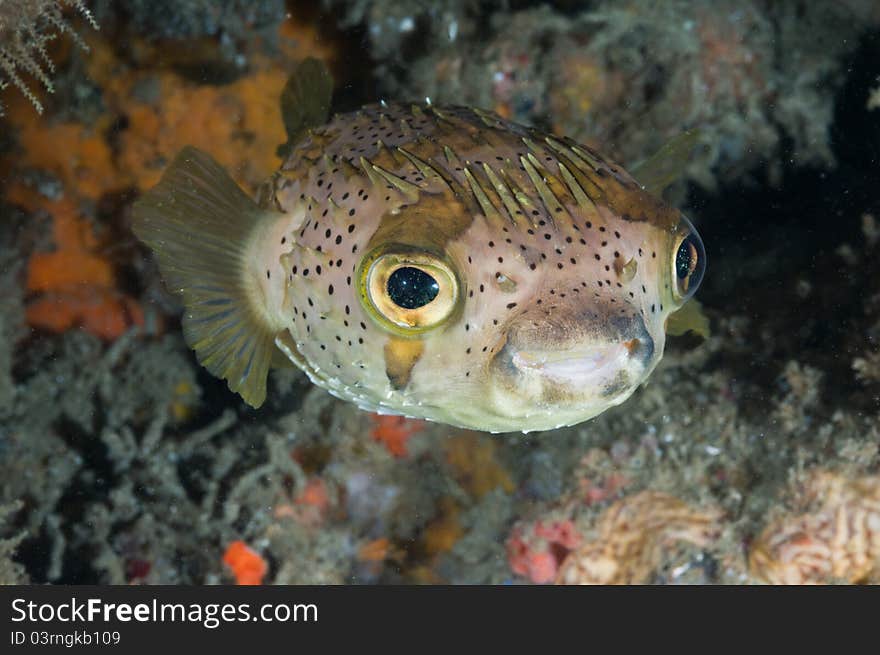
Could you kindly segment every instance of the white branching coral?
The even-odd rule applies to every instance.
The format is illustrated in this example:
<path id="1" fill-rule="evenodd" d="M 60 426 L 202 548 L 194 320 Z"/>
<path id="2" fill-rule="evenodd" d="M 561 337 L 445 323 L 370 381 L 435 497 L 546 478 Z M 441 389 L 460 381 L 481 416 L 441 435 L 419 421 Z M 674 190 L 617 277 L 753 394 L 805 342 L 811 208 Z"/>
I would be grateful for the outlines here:
<path id="1" fill-rule="evenodd" d="M 51 93 L 55 90 L 50 77 L 56 69 L 47 51 L 47 44 L 61 34 L 67 34 L 81 48 L 88 50 L 87 46 L 62 15 L 64 7 L 69 6 L 81 15 L 94 29 L 98 29 L 97 22 L 82 0 L 0 0 L 0 91 L 10 85 L 15 86 L 33 105 L 38 113 L 43 113 L 43 106 L 21 74 L 26 73 L 33 77 Z M 0 102 L 0 115 L 3 115 L 3 106 Z"/>

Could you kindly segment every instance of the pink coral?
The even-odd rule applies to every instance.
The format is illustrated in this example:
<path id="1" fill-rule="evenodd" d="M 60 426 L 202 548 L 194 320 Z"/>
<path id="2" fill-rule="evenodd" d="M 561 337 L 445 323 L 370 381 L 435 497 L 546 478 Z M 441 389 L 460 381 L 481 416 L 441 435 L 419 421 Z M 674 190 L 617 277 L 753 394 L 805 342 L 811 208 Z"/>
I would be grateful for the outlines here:
<path id="1" fill-rule="evenodd" d="M 837 472 L 818 470 L 807 475 L 793 490 L 793 511 L 784 514 L 767 526 L 752 545 L 749 555 L 750 570 L 756 578 L 772 584 L 811 584 L 844 581 L 852 584 L 880 582 L 880 476 L 866 476 L 856 479 Z"/>
<path id="2" fill-rule="evenodd" d="M 718 538 L 720 512 L 717 508 L 699 509 L 671 495 L 654 491 L 643 491 L 618 500 L 606 509 L 598 519 L 595 530 L 598 537 L 571 551 L 560 568 L 556 580 L 558 584 L 634 584 L 645 583 L 660 565 L 666 553 L 678 543 L 688 543 L 698 547 L 706 547 Z"/>

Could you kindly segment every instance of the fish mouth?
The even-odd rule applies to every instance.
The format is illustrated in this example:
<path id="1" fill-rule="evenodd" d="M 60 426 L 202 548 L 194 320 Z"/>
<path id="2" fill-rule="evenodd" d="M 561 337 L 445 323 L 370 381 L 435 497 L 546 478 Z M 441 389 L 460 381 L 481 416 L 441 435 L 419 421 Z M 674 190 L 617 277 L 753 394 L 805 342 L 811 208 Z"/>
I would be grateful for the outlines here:
<path id="1" fill-rule="evenodd" d="M 489 397 L 493 412 L 513 429 L 552 429 L 580 422 L 624 401 L 650 373 L 663 349 L 663 339 L 655 340 L 640 316 L 619 317 L 611 315 L 602 321 L 573 321 L 569 324 L 553 323 L 526 320 L 507 332 L 503 343 L 489 363 Z"/>
<path id="2" fill-rule="evenodd" d="M 621 371 L 631 370 L 635 359 L 644 365 L 651 359 L 653 348 L 649 340 L 634 338 L 624 342 L 580 345 L 576 348 L 562 351 L 529 349 L 519 350 L 510 353 L 509 364 L 522 374 L 535 374 L 543 379 L 574 388 L 601 388 L 617 378 Z"/>

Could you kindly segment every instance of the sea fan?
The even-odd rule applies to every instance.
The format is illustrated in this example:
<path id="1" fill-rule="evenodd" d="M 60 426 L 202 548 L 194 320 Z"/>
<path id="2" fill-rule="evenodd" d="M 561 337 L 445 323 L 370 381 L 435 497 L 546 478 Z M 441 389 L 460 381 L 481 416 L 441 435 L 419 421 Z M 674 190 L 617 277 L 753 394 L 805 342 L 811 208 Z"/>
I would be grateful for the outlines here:
<path id="1" fill-rule="evenodd" d="M 99 29 L 95 19 L 82 0 L 0 0 L 0 90 L 12 84 L 24 94 L 39 113 L 43 113 L 43 106 L 21 75 L 22 71 L 32 76 L 50 92 L 54 91 L 51 76 L 55 69 L 47 50 L 47 44 L 60 34 L 68 34 L 79 47 L 88 50 L 87 45 L 64 18 L 62 11 L 65 6 L 71 7 L 86 19 L 93 28 Z M 0 102 L 0 115 L 3 115 L 3 106 Z"/>

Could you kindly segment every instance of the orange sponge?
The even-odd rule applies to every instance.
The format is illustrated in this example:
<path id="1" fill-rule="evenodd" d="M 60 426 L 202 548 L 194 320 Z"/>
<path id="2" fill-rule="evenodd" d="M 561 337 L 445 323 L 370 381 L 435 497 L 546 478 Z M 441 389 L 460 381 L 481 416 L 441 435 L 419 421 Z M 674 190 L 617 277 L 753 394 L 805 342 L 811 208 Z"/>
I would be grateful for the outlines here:
<path id="1" fill-rule="evenodd" d="M 231 570 L 236 580 L 236 584 L 243 585 L 261 585 L 264 577 L 268 570 L 268 565 L 263 557 L 240 540 L 235 540 L 228 546 L 223 556 L 223 561 Z"/>

